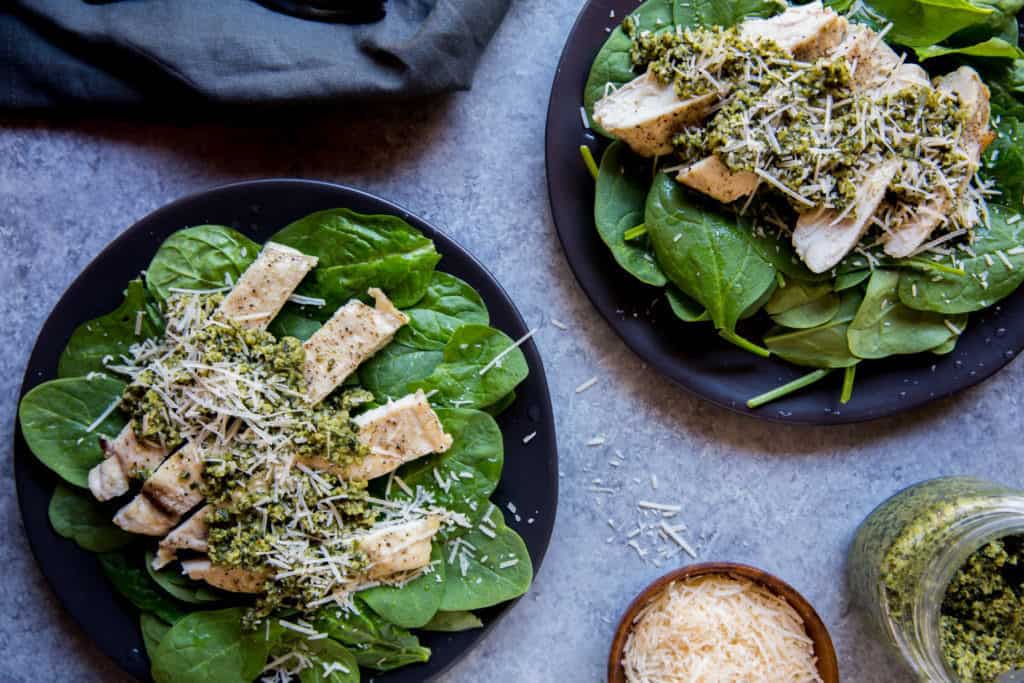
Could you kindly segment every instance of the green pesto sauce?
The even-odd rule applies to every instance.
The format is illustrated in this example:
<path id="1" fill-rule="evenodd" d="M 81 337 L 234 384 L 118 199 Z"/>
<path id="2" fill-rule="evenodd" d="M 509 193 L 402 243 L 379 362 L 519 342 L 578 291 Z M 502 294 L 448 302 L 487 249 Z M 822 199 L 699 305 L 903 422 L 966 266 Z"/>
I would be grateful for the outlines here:
<path id="1" fill-rule="evenodd" d="M 1017 669 L 1024 669 L 1024 536 L 1017 535 L 993 541 L 975 552 L 959 570 L 948 586 L 941 610 L 941 632 L 943 651 L 948 665 L 964 683 L 993 683 L 1000 674 Z"/>
<path id="2" fill-rule="evenodd" d="M 920 145 L 924 140 L 931 150 L 938 149 L 937 164 L 942 175 L 951 179 L 963 174 L 965 156 L 953 142 L 965 119 L 957 97 L 914 85 L 872 101 L 872 108 L 885 110 L 884 125 L 861 125 L 866 96 L 855 91 L 850 62 L 844 57 L 818 60 L 815 64 L 796 62 L 772 41 L 746 41 L 736 28 L 694 28 L 684 31 L 638 32 L 628 19 L 623 26 L 633 41 L 630 57 L 634 67 L 648 69 L 664 84 L 674 83 L 678 97 L 684 100 L 718 92 L 725 100 L 707 122 L 681 131 L 673 138 L 677 159 L 686 164 L 716 154 L 732 172 L 762 170 L 816 206 L 828 205 L 842 209 L 854 199 L 864 176 L 863 158 L 875 155 L 913 162 L 920 157 Z M 896 200 L 919 203 L 924 197 L 919 188 L 934 189 L 940 173 L 929 169 L 923 182 L 908 186 L 901 171 L 888 187 Z M 781 196 L 797 210 L 806 210 L 808 206 L 785 193 Z M 829 110 L 828 141 L 820 135 L 825 110 Z M 771 116 L 774 139 L 758 124 Z M 767 65 L 767 70 L 755 68 L 758 78 L 751 78 L 752 65 Z M 893 132 L 897 129 L 910 136 L 896 140 Z M 715 66 L 695 68 L 698 63 Z M 736 147 L 738 139 L 748 143 Z"/>

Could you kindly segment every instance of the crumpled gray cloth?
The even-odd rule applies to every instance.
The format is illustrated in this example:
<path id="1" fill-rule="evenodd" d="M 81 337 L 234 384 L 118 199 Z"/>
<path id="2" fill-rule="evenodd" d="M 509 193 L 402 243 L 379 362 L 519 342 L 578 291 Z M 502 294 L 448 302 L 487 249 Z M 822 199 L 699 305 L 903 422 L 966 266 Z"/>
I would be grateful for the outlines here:
<path id="1" fill-rule="evenodd" d="M 278 13 L 252 0 L 117 0 L 100 4 L 76 0 L 2 0 L 0 11 L 0 109 L 31 109 L 86 103 L 107 106 L 145 104 L 175 106 L 190 103 L 274 105 L 292 103 L 413 97 L 469 88 L 478 59 L 503 18 L 511 0 L 388 0 L 386 18 L 373 24 L 355 25 L 321 23 Z"/>

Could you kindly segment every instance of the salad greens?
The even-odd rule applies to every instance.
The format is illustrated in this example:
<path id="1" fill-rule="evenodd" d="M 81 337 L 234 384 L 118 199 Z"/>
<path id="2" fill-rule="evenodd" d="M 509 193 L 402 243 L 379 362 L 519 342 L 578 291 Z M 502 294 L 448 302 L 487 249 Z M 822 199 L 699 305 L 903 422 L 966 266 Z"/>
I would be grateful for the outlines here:
<path id="1" fill-rule="evenodd" d="M 752 407 L 783 397 L 828 375 L 831 369 L 844 369 L 841 402 L 851 400 L 856 367 L 863 361 L 924 352 L 951 354 L 968 323 L 966 314 L 986 309 L 1015 291 L 1024 280 L 1024 53 L 1018 47 L 1017 15 L 1024 7 L 1022 0 L 834 0 L 824 3 L 879 32 L 890 26 L 884 40 L 924 60 L 941 58 L 941 74 L 966 64 L 978 70 L 991 90 L 992 126 L 998 135 L 983 157 L 980 174 L 999 191 L 987 200 L 987 211 L 970 244 L 899 258 L 853 253 L 831 271 L 814 275 L 795 254 L 787 238 L 750 217 L 765 211 L 792 217 L 790 208 L 747 201 L 750 211 L 721 205 L 684 187 L 663 170 L 676 161 L 640 158 L 621 141 L 613 140 L 604 150 L 596 180 L 594 212 L 596 231 L 619 265 L 642 283 L 662 289 L 674 316 L 684 323 L 710 322 L 725 339 L 760 356 L 772 355 L 814 371 L 750 401 Z M 786 4 L 769 0 L 724 0 L 720 2 L 648 0 L 628 14 L 635 28 L 656 34 L 682 27 L 732 26 L 752 17 L 769 17 L 784 10 Z M 621 24 L 612 31 L 594 61 L 583 91 L 583 105 L 592 123 L 594 102 L 640 75 L 630 58 L 634 44 Z M 775 326 L 758 342 L 757 327 L 742 321 L 761 312 Z M 594 132 L 609 137 L 595 122 Z"/>
<path id="2" fill-rule="evenodd" d="M 360 680 L 360 667 L 384 671 L 427 660 L 431 653 L 409 629 L 455 631 L 482 627 L 482 621 L 470 611 L 516 598 L 527 590 L 532 578 L 531 560 L 523 541 L 489 500 L 501 479 L 505 444 L 496 417 L 515 400 L 515 388 L 529 373 L 524 354 L 507 335 L 489 326 L 490 315 L 478 291 L 457 277 L 433 269 L 440 258 L 431 241 L 397 216 L 363 216 L 343 208 L 316 213 L 292 223 L 271 238 L 318 257 L 319 263 L 300 286 L 301 294 L 326 300 L 324 306 L 288 303 L 268 329 L 276 335 L 307 338 L 348 298 L 365 298 L 366 288 L 379 285 L 410 318 L 391 343 L 358 370 L 358 380 L 380 404 L 419 389 L 429 393 L 442 426 L 454 438 L 451 449 L 407 463 L 393 475 L 373 481 L 370 486 L 392 501 L 404 501 L 416 490 L 466 520 L 435 537 L 429 570 L 401 586 L 382 585 L 360 591 L 347 611 L 331 605 L 315 613 L 313 626 L 328 637 L 311 640 L 279 625 L 277 615 L 253 632 L 243 628 L 243 608 L 236 597 L 184 576 L 176 563 L 159 571 L 152 568 L 152 552 L 109 520 L 112 513 L 86 492 L 88 471 L 102 460 L 101 438 L 115 438 L 127 422 L 118 406 L 126 385 L 109 370 L 133 345 L 163 334 L 163 305 L 174 289 L 224 290 L 258 256 L 261 246 L 229 227 L 205 225 L 180 230 L 162 244 L 141 278 L 128 283 L 122 303 L 115 310 L 77 328 L 60 358 L 59 378 L 40 384 L 25 395 L 19 408 L 20 427 L 35 457 L 60 476 L 48 510 L 55 531 L 93 553 L 116 591 L 140 611 L 139 624 L 157 683 L 188 683 L 194 681 L 253 681 L 270 659 L 295 651 L 314 664 L 296 675 L 300 682 L 352 683 Z M 469 560 L 458 544 L 471 543 L 482 551 Z"/>

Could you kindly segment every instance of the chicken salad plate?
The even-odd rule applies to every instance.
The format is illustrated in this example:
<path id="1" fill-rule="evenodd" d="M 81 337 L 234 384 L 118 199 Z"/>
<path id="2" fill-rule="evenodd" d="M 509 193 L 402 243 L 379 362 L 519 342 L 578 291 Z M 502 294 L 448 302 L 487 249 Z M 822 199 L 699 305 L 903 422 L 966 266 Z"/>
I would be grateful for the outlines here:
<path id="1" fill-rule="evenodd" d="M 931 2 L 813 2 L 792 5 L 774 0 L 595 2 L 585 6 L 566 45 L 552 91 L 546 140 L 549 188 L 556 227 L 576 277 L 602 314 L 635 351 L 676 382 L 727 408 L 771 419 L 825 424 L 866 420 L 913 408 L 981 381 L 1010 361 L 1024 346 L 1024 296 L 1017 291 L 1024 278 L 1024 159 L 1020 147 L 1024 105 L 1016 5 L 961 0 L 941 10 Z"/>
<path id="2" fill-rule="evenodd" d="M 200 681 L 423 681 L 453 663 L 527 590 L 548 546 L 557 500 L 557 460 L 550 404 L 539 356 L 514 305 L 486 270 L 449 238 L 400 208 L 360 191 L 324 183 L 282 180 L 241 183 L 185 198 L 144 218 L 111 244 L 77 279 L 51 313 L 32 352 L 22 392 L 15 449 L 19 499 L 32 550 L 63 604 L 108 655 L 137 678 L 165 683 Z"/>

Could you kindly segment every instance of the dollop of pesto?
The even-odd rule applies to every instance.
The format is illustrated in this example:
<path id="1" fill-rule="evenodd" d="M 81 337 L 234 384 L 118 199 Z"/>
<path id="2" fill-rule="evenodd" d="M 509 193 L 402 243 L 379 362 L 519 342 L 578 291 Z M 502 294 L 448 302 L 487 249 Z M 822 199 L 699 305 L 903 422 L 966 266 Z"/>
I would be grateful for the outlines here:
<path id="1" fill-rule="evenodd" d="M 949 668 L 965 683 L 993 683 L 999 675 L 1008 671 L 1024 668 L 1024 536 L 1016 535 L 996 540 L 977 550 L 958 571 L 947 588 L 941 611 L 941 632 L 943 651 Z"/>
<path id="2" fill-rule="evenodd" d="M 756 172 L 762 177 L 762 191 L 777 194 L 799 212 L 818 206 L 842 210 L 852 204 L 867 173 L 888 159 L 898 159 L 902 167 L 888 187 L 893 211 L 923 200 L 938 187 L 956 187 L 972 171 L 967 155 L 957 143 L 966 119 L 957 95 L 916 83 L 897 89 L 884 82 L 866 88 L 862 76 L 845 56 L 821 58 L 815 62 L 796 61 L 771 40 L 746 40 L 737 28 L 691 28 L 658 32 L 640 31 L 629 20 L 623 24 L 632 41 L 630 59 L 635 68 L 649 70 L 664 84 L 673 84 L 679 99 L 687 100 L 713 94 L 721 100 L 708 120 L 680 131 L 673 139 L 677 158 L 685 165 L 715 154 L 732 172 Z"/>

